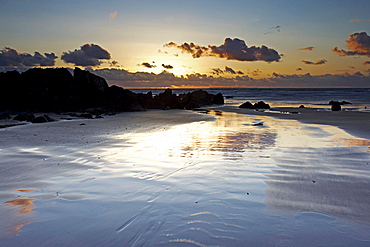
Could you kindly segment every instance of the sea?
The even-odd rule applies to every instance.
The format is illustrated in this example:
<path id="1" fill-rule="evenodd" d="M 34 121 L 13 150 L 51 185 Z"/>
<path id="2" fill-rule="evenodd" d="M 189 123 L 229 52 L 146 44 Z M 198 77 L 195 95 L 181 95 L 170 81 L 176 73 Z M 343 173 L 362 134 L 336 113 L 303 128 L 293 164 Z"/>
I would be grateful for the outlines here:
<path id="1" fill-rule="evenodd" d="M 351 103 L 342 106 L 342 110 L 359 111 L 370 111 L 370 88 L 289 88 L 218 88 L 208 88 L 206 89 L 172 89 L 174 94 L 182 94 L 198 90 L 204 90 L 212 94 L 222 93 L 225 99 L 225 106 L 238 106 L 247 101 L 253 102 L 263 101 L 273 107 L 298 107 L 303 104 L 306 107 L 318 108 L 330 110 L 329 102 L 332 100 L 335 101 L 345 101 Z M 156 95 L 164 91 L 163 89 L 134 89 L 130 91 L 137 93 L 146 93 L 150 91 L 155 95 Z"/>

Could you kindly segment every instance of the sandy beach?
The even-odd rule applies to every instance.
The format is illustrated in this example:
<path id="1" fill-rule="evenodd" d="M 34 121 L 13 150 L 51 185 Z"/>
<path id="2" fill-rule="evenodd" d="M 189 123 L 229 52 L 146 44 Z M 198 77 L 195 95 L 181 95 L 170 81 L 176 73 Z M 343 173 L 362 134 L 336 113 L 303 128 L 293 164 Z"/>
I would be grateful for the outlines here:
<path id="1" fill-rule="evenodd" d="M 370 157 L 369 114 L 358 112 L 331 112 L 312 109 L 299 109 L 300 114 L 272 113 L 224 107 L 219 108 L 211 107 L 209 111 L 197 112 L 176 110 L 124 113 L 99 119 L 64 120 L 41 124 L 30 124 L 0 129 L 1 170 L 0 193 L 1 236 L 0 244 L 4 246 L 118 246 L 368 246 L 370 242 L 370 193 Z M 283 109 L 284 112 L 298 111 L 297 109 Z"/>

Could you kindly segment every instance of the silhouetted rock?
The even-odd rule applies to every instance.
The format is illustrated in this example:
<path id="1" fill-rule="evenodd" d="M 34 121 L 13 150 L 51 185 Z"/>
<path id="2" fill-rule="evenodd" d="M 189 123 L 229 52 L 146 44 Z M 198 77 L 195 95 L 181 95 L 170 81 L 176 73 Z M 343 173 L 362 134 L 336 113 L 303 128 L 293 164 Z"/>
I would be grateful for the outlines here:
<path id="1" fill-rule="evenodd" d="M 340 105 L 351 104 L 353 103 L 346 101 L 339 101 L 341 102 L 331 100 L 331 102 L 330 100 L 328 104 L 330 105 L 337 104 L 339 103 Z"/>
<path id="2" fill-rule="evenodd" d="M 79 114 L 78 117 L 88 119 L 93 119 L 93 117 L 91 113 L 81 113 L 83 114 Z"/>
<path id="3" fill-rule="evenodd" d="M 243 108 L 252 109 L 253 108 L 253 104 L 248 101 L 244 103 L 239 106 L 239 108 Z"/>
<path id="4" fill-rule="evenodd" d="M 299 108 L 305 108 L 305 106 L 304 105 L 300 105 Z"/>
<path id="5" fill-rule="evenodd" d="M 20 113 L 13 118 L 13 120 L 22 121 L 29 121 L 29 122 L 33 120 L 36 117 L 32 114 L 30 114 L 23 112 L 21 113 Z"/>
<path id="6" fill-rule="evenodd" d="M 336 101 L 331 101 L 331 110 L 334 111 L 339 111 L 341 110 L 341 106 L 340 102 Z"/>
<path id="7" fill-rule="evenodd" d="M 131 91 L 115 86 L 109 87 L 105 79 L 86 71 L 76 68 L 73 76 L 67 69 L 63 68 L 48 69 L 34 68 L 22 73 L 12 72 L 0 73 L 0 111 L 35 112 L 88 112 L 95 115 L 100 115 L 104 113 L 112 113 L 126 111 L 143 111 L 147 109 L 190 109 L 212 104 L 223 104 L 224 100 L 222 94 L 213 95 L 205 91 L 199 90 L 187 94 L 179 95 L 173 94 L 171 89 L 167 89 L 162 93 L 153 97 L 152 93 L 142 94 L 136 94 Z M 95 109 L 97 113 L 91 113 Z"/>
<path id="8" fill-rule="evenodd" d="M 12 117 L 8 114 L 10 113 L 1 112 L 3 113 L 0 113 L 0 120 L 4 120 L 9 119 Z"/>
<path id="9" fill-rule="evenodd" d="M 253 104 L 248 101 L 244 103 L 239 106 L 239 108 L 256 109 L 270 109 L 270 106 L 262 101 L 258 102 Z"/>
<path id="10" fill-rule="evenodd" d="M 216 104 L 220 104 L 220 105 L 224 104 L 224 98 L 222 94 L 220 93 L 216 94 L 213 98 L 213 102 L 211 103 Z"/>
<path id="11" fill-rule="evenodd" d="M 49 116 L 45 114 L 43 116 L 39 116 L 34 118 L 31 122 L 34 123 L 43 123 L 56 121 Z"/>
<path id="12" fill-rule="evenodd" d="M 269 104 L 264 103 L 266 102 L 260 101 L 254 104 L 254 106 L 255 109 L 270 109 L 270 108 Z"/>

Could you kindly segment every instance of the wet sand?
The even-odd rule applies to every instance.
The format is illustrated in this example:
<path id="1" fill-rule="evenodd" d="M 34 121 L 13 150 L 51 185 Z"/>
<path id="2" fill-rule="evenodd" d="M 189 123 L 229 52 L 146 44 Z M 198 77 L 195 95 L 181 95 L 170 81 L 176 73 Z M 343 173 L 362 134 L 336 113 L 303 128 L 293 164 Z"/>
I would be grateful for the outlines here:
<path id="1" fill-rule="evenodd" d="M 0 244 L 7 246 L 60 246 L 64 245 L 95 246 L 305 246 L 368 246 L 370 242 L 370 202 L 369 189 L 370 185 L 369 144 L 366 133 L 353 136 L 329 124 L 308 124 L 269 116 L 265 113 L 237 114 L 221 108 L 222 112 L 211 111 L 206 114 L 183 111 L 153 111 L 137 113 L 127 113 L 102 119 L 66 121 L 13 127 L 0 130 L 1 139 L 0 146 L 1 191 L 0 196 L 1 233 Z"/>
<path id="2" fill-rule="evenodd" d="M 241 113 L 239 114 L 258 115 L 276 117 L 282 119 L 290 119 L 299 121 L 303 123 L 314 124 L 319 124 L 336 126 L 340 128 L 353 135 L 368 139 L 370 139 L 370 112 L 352 111 L 329 111 L 324 109 L 312 108 L 302 108 L 284 107 L 274 108 L 270 110 L 263 111 L 263 110 L 258 111 L 251 109 L 247 109 L 232 107 L 215 107 L 214 109 L 230 112 Z"/>

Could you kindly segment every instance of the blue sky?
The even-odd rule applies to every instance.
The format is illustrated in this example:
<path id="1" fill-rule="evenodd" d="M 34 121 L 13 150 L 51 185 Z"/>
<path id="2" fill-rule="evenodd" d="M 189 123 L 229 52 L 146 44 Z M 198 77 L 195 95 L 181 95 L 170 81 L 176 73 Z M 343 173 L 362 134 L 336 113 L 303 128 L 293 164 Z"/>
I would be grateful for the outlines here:
<path id="1" fill-rule="evenodd" d="M 67 63 L 61 58 L 62 54 L 79 50 L 86 44 L 95 44 L 110 54 L 110 59 L 101 59 L 93 65 L 80 66 L 95 70 L 108 69 L 123 69 L 133 74 L 140 72 L 160 74 L 164 71 L 178 77 L 193 74 L 200 74 L 222 79 L 244 76 L 244 79 L 263 80 L 281 75 L 291 76 L 295 75 L 302 76 L 308 73 L 314 76 L 352 74 L 359 73 L 368 77 L 370 65 L 365 62 L 370 60 L 369 55 L 363 52 L 355 55 L 339 55 L 331 50 L 335 47 L 347 51 L 357 49 L 353 42 L 361 42 L 363 49 L 370 49 L 367 39 L 370 32 L 370 1 L 366 0 L 342 1 L 315 1 L 268 1 L 200 1 L 83 1 L 1 0 L 0 11 L 0 49 L 11 48 L 18 52 L 33 55 L 36 50 L 39 54 L 54 53 L 58 58 L 54 59 L 54 67 L 73 67 L 78 64 L 71 62 Z M 226 38 L 242 40 L 248 48 L 264 46 L 280 54 L 281 58 L 271 62 L 262 57 L 245 61 L 241 61 L 225 54 L 216 54 L 210 50 L 198 58 L 193 58 L 190 52 L 180 48 L 182 44 L 191 42 L 201 47 L 221 47 Z M 358 36 L 353 37 L 352 47 L 347 46 L 348 35 L 366 32 L 365 41 Z M 11 67 L 5 62 L 1 62 L 0 54 L 0 69 L 8 71 Z M 24 68 L 24 64 L 13 64 L 13 68 Z M 174 42 L 177 46 L 163 47 L 170 42 Z M 313 46 L 311 50 L 297 50 Z M 233 71 L 241 73 L 232 74 L 227 71 Z M 170 65 L 166 69 L 161 65 Z M 71 55 L 78 56 L 82 52 Z M 113 67 L 111 61 L 116 61 Z"/>

